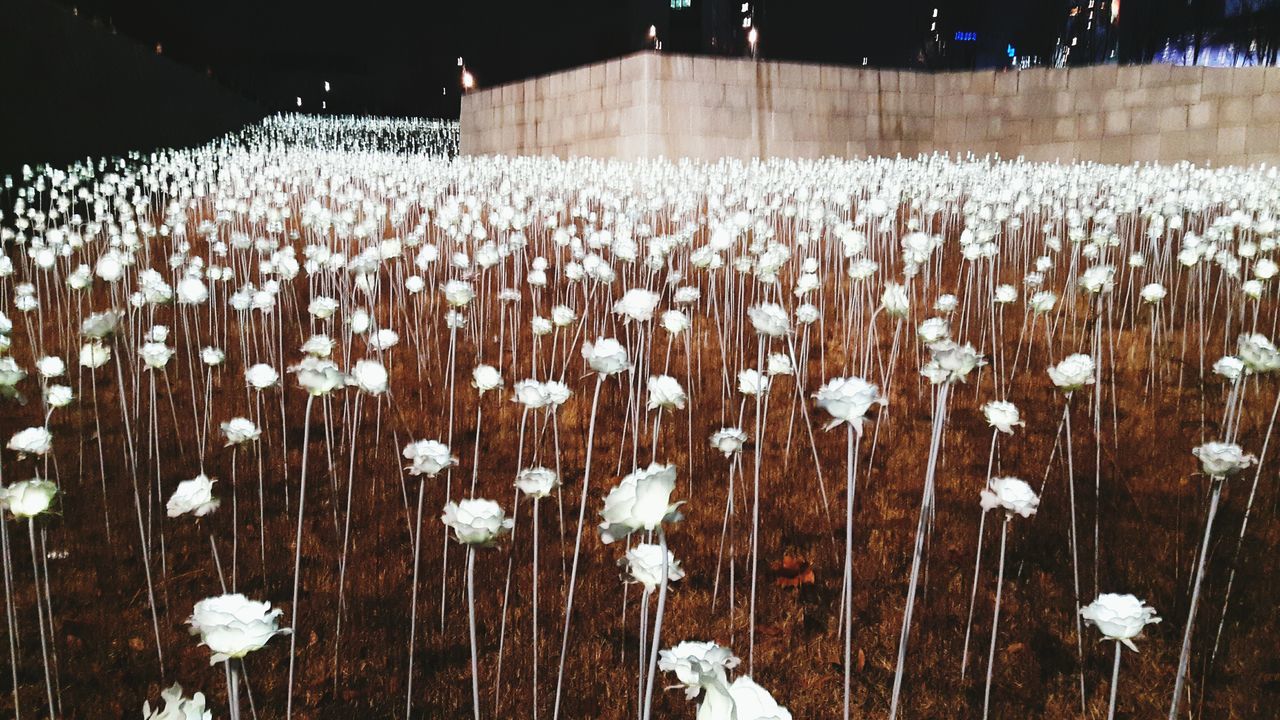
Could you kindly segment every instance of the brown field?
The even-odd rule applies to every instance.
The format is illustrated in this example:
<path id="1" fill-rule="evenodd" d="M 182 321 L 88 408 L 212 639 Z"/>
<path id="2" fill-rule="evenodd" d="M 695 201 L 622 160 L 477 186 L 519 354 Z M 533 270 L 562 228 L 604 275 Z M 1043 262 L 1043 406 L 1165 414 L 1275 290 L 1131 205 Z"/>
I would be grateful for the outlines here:
<path id="1" fill-rule="evenodd" d="M 172 325 L 177 354 L 149 400 L 151 375 L 128 356 L 124 374 L 144 524 L 153 535 L 152 561 L 166 671 L 156 661 L 115 366 L 150 323 L 138 318 L 116 344 L 117 359 L 91 376 L 71 363 L 77 402 L 53 415 L 56 471 L 63 488 L 57 515 L 37 521 L 47 552 L 61 712 L 67 718 L 137 717 L 141 703 L 175 680 L 209 696 L 215 717 L 226 717 L 224 677 L 183 625 L 195 601 L 220 592 L 207 535 L 214 533 L 224 571 L 246 595 L 289 609 L 306 395 L 288 374 L 263 399 L 261 457 L 241 450 L 235 472 L 216 423 L 256 411 L 244 386 L 235 317 L 227 326 L 228 366 L 214 372 L 205 472 L 217 478 L 223 508 L 203 520 L 164 518 L 163 502 L 178 481 L 200 472 L 197 425 L 202 367 L 190 373 L 183 321 L 168 307 L 154 320 Z M 528 321 L 536 309 L 546 315 L 558 291 L 523 291 L 516 334 L 521 368 L 498 358 L 496 307 L 497 282 L 479 283 L 484 361 L 501 366 L 507 389 L 485 398 L 478 467 L 474 465 L 477 395 L 468 382 L 479 351 L 473 331 L 459 333 L 457 383 L 449 386 L 437 278 L 428 278 L 427 299 L 379 306 L 383 325 L 398 330 L 389 398 L 355 403 L 355 388 L 316 403 L 311 416 L 295 711 L 302 718 L 404 717 L 416 479 L 403 472 L 399 451 L 410 439 L 445 438 L 451 389 L 455 400 L 453 498 L 478 474 L 477 495 L 496 499 L 512 513 L 521 409 L 509 399 L 512 382 L 530 375 Z M 1122 268 L 1114 294 L 1115 322 L 1105 330 L 1103 383 L 1075 398 L 1073 424 L 1082 604 L 1099 592 L 1134 592 L 1165 618 L 1138 640 L 1141 654 L 1125 653 L 1117 715 L 1161 718 L 1167 711 L 1209 490 L 1190 449 L 1217 436 L 1227 387 L 1208 367 L 1235 342 L 1223 302 L 1202 322 L 1182 304 L 1194 285 L 1171 286 L 1154 368 L 1149 361 L 1150 313 L 1135 307 L 1138 283 Z M 1064 403 L 1043 370 L 1069 352 L 1088 349 L 1089 307 L 1060 277 L 1048 285 L 1065 297 L 1050 351 L 1041 323 L 1018 354 L 1023 298 L 1006 310 L 1005 359 L 1020 357 L 1006 397 L 1020 406 L 1026 426 L 999 440 L 996 468 L 1044 488 L 1039 515 L 1011 523 L 993 696 L 995 718 L 1079 718 L 1066 465 L 1053 447 Z M 800 719 L 839 717 L 842 675 L 839 622 L 844 522 L 845 431 L 822 431 L 826 419 L 807 397 L 830 509 L 825 513 L 792 378 L 778 378 L 768 410 L 761 476 L 758 623 L 754 678 Z M 941 263 L 946 281 L 915 296 L 893 376 L 888 404 L 862 442 L 854 530 L 854 717 L 886 717 L 929 443 L 931 395 L 917 371 L 927 353 L 912 333 L 938 292 L 949 291 L 960 261 L 953 243 Z M 995 581 L 998 520 L 988 521 L 967 678 L 958 678 L 991 432 L 978 408 L 996 395 L 990 366 L 953 392 L 938 475 L 937 513 L 907 663 L 903 718 L 979 718 Z M 743 453 L 735 517 L 733 605 L 712 595 L 730 463 L 706 444 L 711 431 L 736 423 L 741 396 L 722 394 L 720 342 L 705 309 L 711 291 L 703 272 L 688 273 L 703 290 L 688 357 L 678 341 L 670 352 L 671 373 L 690 391 L 693 410 L 665 416 L 657 459 L 677 464 L 686 520 L 669 530 L 670 546 L 689 575 L 670 589 L 662 644 L 713 638 L 746 659 L 752 447 Z M 1267 458 L 1247 534 L 1237 557 L 1236 542 L 1254 473 L 1228 483 L 1217 522 L 1192 656 L 1189 709 L 1204 718 L 1268 718 L 1280 707 L 1279 525 L 1274 463 Z M 635 717 L 639 591 L 623 584 L 619 545 L 603 546 L 595 529 L 604 494 L 632 464 L 626 374 L 605 383 L 601 397 L 562 716 L 575 719 Z M 563 368 L 574 394 L 558 415 L 559 454 L 546 420 L 530 416 L 523 465 L 559 463 L 564 484 L 560 500 L 542 503 L 539 717 L 550 717 L 565 587 L 581 488 L 592 385 L 574 338 L 544 339 L 539 367 Z M 530 502 L 519 502 L 517 534 L 478 554 L 476 573 L 483 717 L 532 718 Z M 425 718 L 471 718 L 463 549 L 450 540 L 443 631 L 441 625 L 444 476 L 426 484 L 413 715 Z M 25 528 L 10 521 L 23 717 L 43 716 L 44 685 Z M 854 294 L 855 332 L 845 338 L 835 288 L 825 288 L 827 326 L 810 329 L 806 395 L 831 376 L 847 373 L 846 355 L 864 350 L 871 304 Z M 257 717 L 284 718 L 288 637 L 280 637 L 245 661 Z M 1088 718 L 1105 718 L 1113 648 L 1086 626 L 1083 653 Z M 1260 452 L 1278 385 L 1264 377 L 1247 381 L 1239 442 L 1248 452 Z M 300 359 L 308 289 L 305 273 L 281 297 L 283 365 Z M 35 328 L 49 353 L 75 359 L 77 314 L 68 303 Z M 339 563 L 349 461 L 353 470 L 352 532 L 341 642 L 335 647 Z M 0 437 L 41 421 L 35 376 L 23 385 L 31 403 L 5 406 Z M 725 342 L 731 371 L 755 364 L 756 344 L 748 324 Z M 696 707 L 677 690 L 664 690 L 654 717 L 693 717 Z M 494 707 L 499 630 L 509 562 L 510 586 L 500 702 Z M 1208 664 L 1233 559 L 1238 570 L 1217 658 Z M 5 480 L 29 478 L 38 465 L 4 451 Z M 33 359 L 25 324 L 15 318 L 14 355 L 28 369 Z M 894 321 L 876 318 L 875 357 L 889 357 Z M 813 582 L 789 583 L 784 558 L 809 564 Z M 992 356 L 990 333 L 979 326 L 960 337 Z M 624 339 L 595 296 L 591 322 Z M 666 339 L 655 329 L 651 362 L 659 371 L 667 360 Z M 367 351 L 340 343 L 334 359 L 344 368 Z M 1275 302 L 1266 301 L 1259 328 L 1274 336 Z M 80 309 L 104 310 L 111 301 L 100 287 Z M 643 465 L 653 456 L 646 427 L 634 452 Z M 207 305 L 190 316 L 209 344 Z M 96 441 L 104 447 L 107 534 Z M 747 401 L 740 425 L 752 434 L 755 408 Z M 0 644 L 0 688 L 8 685 L 8 658 Z M 1011 265 L 1003 281 L 1018 283 L 1023 271 Z M 1100 402 L 1100 435 L 1094 434 L 1093 401 Z M 268 492 L 259 507 L 259 466 Z M 224 286 L 211 301 L 226 306 Z"/>

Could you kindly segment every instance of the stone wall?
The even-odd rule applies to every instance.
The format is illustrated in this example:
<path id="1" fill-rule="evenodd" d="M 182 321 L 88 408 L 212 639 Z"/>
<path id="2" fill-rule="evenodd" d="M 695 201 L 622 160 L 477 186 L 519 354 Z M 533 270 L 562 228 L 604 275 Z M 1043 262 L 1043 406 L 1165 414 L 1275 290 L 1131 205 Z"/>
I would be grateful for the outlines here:
<path id="1" fill-rule="evenodd" d="M 1190 161 L 1217 164 L 1280 163 L 1280 68 L 1207 69 L 1164 65 L 929 74 L 904 71 L 642 53 L 549 76 L 474 92 L 464 97 L 461 116 L 461 149 L 464 154 L 553 154 L 558 156 L 719 158 L 908 155 L 938 151 L 1046 160 L 1091 160 L 1115 163 Z"/>

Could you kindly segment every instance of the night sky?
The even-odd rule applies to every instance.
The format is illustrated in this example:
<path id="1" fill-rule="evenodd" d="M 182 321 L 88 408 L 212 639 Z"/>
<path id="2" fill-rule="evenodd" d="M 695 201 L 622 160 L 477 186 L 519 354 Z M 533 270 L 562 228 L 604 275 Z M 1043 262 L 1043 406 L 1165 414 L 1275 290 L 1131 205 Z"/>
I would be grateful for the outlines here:
<path id="1" fill-rule="evenodd" d="M 147 45 L 161 42 L 165 56 L 211 74 L 222 83 L 273 110 L 292 110 L 295 96 L 303 96 L 305 110 L 318 111 L 325 79 L 332 83 L 327 110 L 339 112 L 456 117 L 458 110 L 458 56 L 463 56 L 483 87 L 637 51 L 644 44 L 646 0 L 567 0 L 556 2 L 486 2 L 482 0 L 395 2 L 387 0 L 286 2 L 231 0 L 192 2 L 169 0 L 57 0 Z M 764 0 L 760 4 L 761 52 L 766 57 L 857 64 L 868 55 L 873 65 L 905 65 L 912 62 L 928 12 L 926 0 L 879 2 L 853 0 Z M 667 0 L 647 0 L 660 8 Z"/>

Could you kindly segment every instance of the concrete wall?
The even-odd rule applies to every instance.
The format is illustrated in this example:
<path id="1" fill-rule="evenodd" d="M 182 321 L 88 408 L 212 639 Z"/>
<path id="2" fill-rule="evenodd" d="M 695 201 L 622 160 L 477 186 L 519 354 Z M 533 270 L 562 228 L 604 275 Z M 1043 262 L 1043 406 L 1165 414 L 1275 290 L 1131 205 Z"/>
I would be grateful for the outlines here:
<path id="1" fill-rule="evenodd" d="M 1214 69 L 1163 66 L 1105 66 L 1089 68 L 931 74 L 901 71 L 642 53 L 545 77 L 471 93 L 464 98 L 461 115 L 461 151 L 465 154 L 543 154 L 631 158 L 652 156 L 714 158 L 910 155 L 931 151 L 970 152 L 1042 160 L 1092 160 L 1116 163 L 1190 160 L 1198 163 L 1227 164 L 1280 163 L 1280 68 Z"/>

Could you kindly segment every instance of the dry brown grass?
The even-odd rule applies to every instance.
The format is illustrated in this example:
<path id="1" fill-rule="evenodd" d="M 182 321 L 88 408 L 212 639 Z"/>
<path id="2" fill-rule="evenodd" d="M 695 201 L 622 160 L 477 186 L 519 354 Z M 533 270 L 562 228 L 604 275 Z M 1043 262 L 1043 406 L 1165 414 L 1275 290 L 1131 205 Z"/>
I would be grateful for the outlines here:
<path id="1" fill-rule="evenodd" d="M 167 673 L 156 666 L 113 371 L 98 376 L 113 535 L 104 537 L 92 408 L 87 396 L 53 420 L 63 492 L 60 515 L 45 521 L 49 548 L 69 555 L 49 562 L 63 713 L 72 718 L 129 717 L 173 680 L 209 695 L 218 717 L 225 716 L 223 677 L 182 625 L 196 599 L 218 593 L 206 533 L 213 528 L 227 569 L 231 564 L 230 454 L 214 435 L 205 466 L 225 501 L 222 510 L 200 522 L 164 519 L 159 497 L 146 502 L 164 536 L 164 573 L 154 561 Z M 1094 438 L 1086 396 L 1075 403 L 1075 455 L 1083 602 L 1099 591 L 1134 592 L 1166 618 L 1139 641 L 1141 654 L 1126 653 L 1119 699 L 1121 717 L 1156 717 L 1167 711 L 1207 489 L 1189 450 L 1215 435 L 1225 389 L 1215 378 L 1201 382 L 1194 349 L 1182 357 L 1180 320 L 1160 352 L 1157 386 L 1147 393 L 1146 319 L 1115 335 L 1114 391 L 1104 383 L 1102 436 Z M 313 413 L 295 710 L 306 718 L 398 717 L 403 712 L 412 545 L 408 528 L 416 486 L 400 469 L 399 449 L 407 440 L 445 435 L 444 334 L 431 330 L 432 353 L 420 384 L 408 335 L 397 319 L 390 324 L 401 332 L 390 402 L 379 408 L 365 401 L 356 460 L 352 543 L 339 674 L 332 674 L 340 534 L 335 518 L 346 466 L 346 441 L 334 437 L 335 480 L 329 473 L 320 404 Z M 822 510 L 808 442 L 798 418 L 788 454 L 785 444 L 793 394 L 791 380 L 781 379 L 771 405 L 762 477 L 757 680 L 802 719 L 838 717 L 841 700 L 840 597 L 844 432 L 814 430 L 831 504 L 831 525 Z M 989 523 L 967 680 L 959 682 L 960 655 L 990 435 L 978 407 L 995 396 L 988 370 L 954 393 L 938 477 L 938 511 L 907 666 L 904 718 L 958 718 L 979 716 L 998 541 Z M 855 717 L 886 715 L 928 445 L 929 400 L 917 373 L 922 351 L 906 343 L 872 461 L 860 474 L 855 522 Z M 1012 524 L 993 700 L 996 717 L 1066 718 L 1079 716 L 1065 471 L 1059 457 L 1051 464 L 1039 515 Z M 729 464 L 705 442 L 738 408 L 719 409 L 719 355 L 710 322 L 695 326 L 695 412 L 667 417 L 659 459 L 679 465 L 676 498 L 688 500 L 687 520 L 670 530 L 670 545 L 689 575 L 670 594 L 663 643 L 712 638 L 746 656 L 750 451 L 735 520 L 736 580 L 732 620 L 723 595 L 713 610 L 712 591 Z M 1206 667 L 1249 483 L 1231 482 L 1217 528 L 1192 665 L 1190 706 L 1203 718 L 1267 718 L 1280 703 L 1275 544 L 1280 538 L 1273 470 L 1266 471 L 1255 508 L 1217 661 Z M 630 465 L 624 387 L 609 381 L 602 394 L 577 606 L 565 688 L 565 718 L 622 718 L 634 714 L 638 592 L 622 585 L 618 546 L 602 546 L 593 527 L 603 494 Z M 476 575 L 484 716 L 531 717 L 529 502 L 520 502 L 518 536 L 480 554 Z M 241 452 L 236 489 L 240 509 L 238 590 L 289 609 L 294 506 L 286 508 L 282 484 L 296 497 L 305 395 L 285 376 L 290 457 L 281 458 L 279 412 L 266 405 L 266 528 L 258 527 L 257 465 Z M 443 480 L 427 481 L 414 715 L 429 718 L 468 718 L 471 714 L 462 550 L 450 544 L 446 629 L 439 629 Z M 591 388 L 575 355 L 568 381 L 576 393 L 559 415 L 565 542 L 554 502 L 543 502 L 540 717 L 550 717 L 565 576 L 581 482 Z M 1007 397 L 1021 407 L 1027 426 L 1000 443 L 998 470 L 1041 485 L 1063 404 L 1043 373 L 1051 359 L 1040 337 L 1018 371 Z M 478 494 L 511 506 L 519 409 L 507 396 L 486 400 Z M 163 492 L 198 472 L 184 355 L 169 369 L 178 424 L 162 398 L 158 441 Z M 24 711 L 37 716 L 43 683 L 25 544 L 14 544 Z M 277 639 L 246 662 L 259 717 L 283 718 L 287 640 Z M 1085 668 L 1089 717 L 1105 717 L 1112 648 L 1086 627 Z M 463 382 L 457 388 L 454 490 L 470 481 L 476 393 Z M 1276 381 L 1249 383 L 1240 443 L 1255 453 L 1261 446 Z M 213 424 L 248 411 L 235 352 L 230 366 L 217 373 Z M 514 557 L 501 706 L 494 712 L 494 675 L 505 572 Z M 787 552 L 810 561 L 816 580 L 799 588 L 779 587 L 769 567 Z M 676 691 L 661 692 L 655 717 L 693 717 L 695 707 Z M 0 436 L 39 421 L 37 403 L 5 412 Z M 155 488 L 145 422 L 135 435 L 146 468 L 138 483 Z M 838 374 L 845 348 L 834 332 L 824 342 L 829 375 Z M 335 427 L 349 428 L 352 391 L 331 400 Z M 556 460 L 549 431 L 528 443 L 546 465 Z M 30 476 L 32 465 L 8 456 L 6 479 Z M 458 351 L 462 378 L 473 366 L 474 346 L 466 339 Z M 808 375 L 811 392 L 822 379 L 817 336 Z M 1101 513 L 1097 577 L 1092 564 L 1094 513 Z M 1101 442 L 1101 497 L 1093 493 L 1096 442 Z M 301 341 L 291 321 L 284 345 L 289 359 Z M 672 366 L 683 383 L 683 355 L 677 345 Z M 879 337 L 885 351 L 892 325 L 882 317 Z M 507 384 L 528 374 L 503 367 Z M 692 421 L 693 449 L 686 452 L 686 423 Z M 266 574 L 257 553 L 265 531 Z M 740 352 L 752 364 L 755 343 Z M 522 328 L 533 310 L 525 298 Z M 867 464 L 869 438 L 858 458 Z"/>

